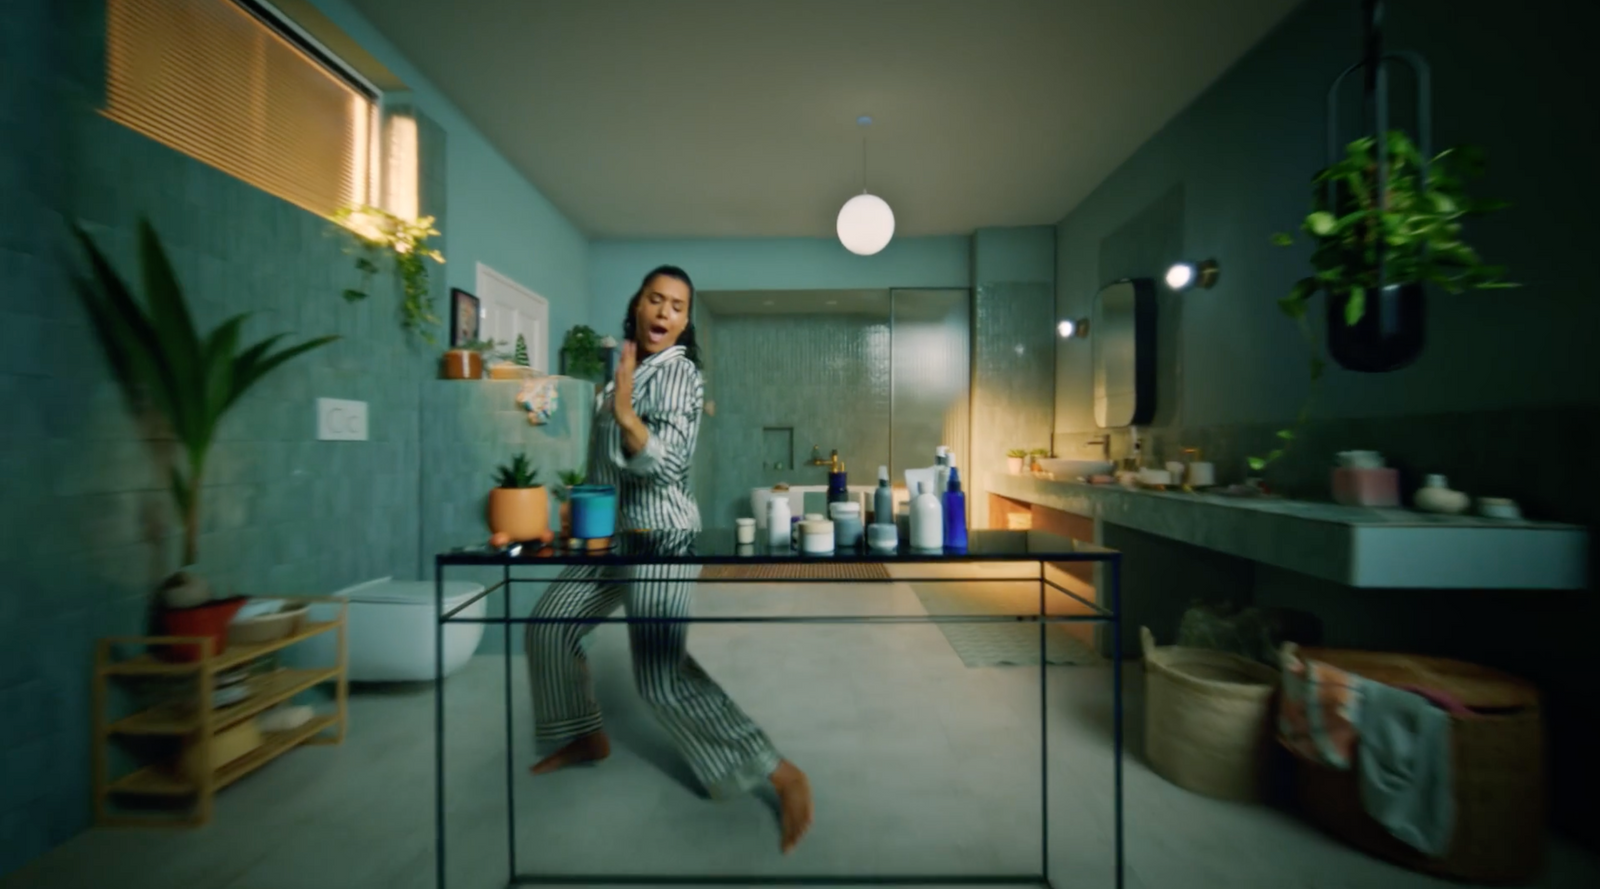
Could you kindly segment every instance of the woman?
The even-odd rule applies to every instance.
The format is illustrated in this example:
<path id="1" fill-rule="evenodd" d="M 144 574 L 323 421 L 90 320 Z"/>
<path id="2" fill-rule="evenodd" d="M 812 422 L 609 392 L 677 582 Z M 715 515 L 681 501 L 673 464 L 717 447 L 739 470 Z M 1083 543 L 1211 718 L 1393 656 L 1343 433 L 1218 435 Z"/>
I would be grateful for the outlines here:
<path id="1" fill-rule="evenodd" d="M 685 271 L 667 265 L 651 271 L 629 303 L 621 359 L 613 381 L 598 398 L 587 463 L 591 482 L 617 487 L 620 530 L 699 531 L 700 516 L 688 484 L 705 399 L 691 314 L 695 290 Z M 628 627 L 636 685 L 714 799 L 724 799 L 770 782 L 779 798 L 783 852 L 790 852 L 812 823 L 812 798 L 806 775 L 777 753 L 769 739 L 686 652 L 687 623 L 629 623 Z M 610 751 L 580 641 L 595 625 L 591 623 L 529 623 L 527 633 L 528 662 L 537 723 L 536 738 L 542 744 L 566 743 L 532 767 L 534 775 L 606 758 Z M 604 618 L 622 605 L 633 618 L 686 618 L 698 566 L 675 564 L 571 569 L 538 601 L 533 617 L 564 620 Z"/>

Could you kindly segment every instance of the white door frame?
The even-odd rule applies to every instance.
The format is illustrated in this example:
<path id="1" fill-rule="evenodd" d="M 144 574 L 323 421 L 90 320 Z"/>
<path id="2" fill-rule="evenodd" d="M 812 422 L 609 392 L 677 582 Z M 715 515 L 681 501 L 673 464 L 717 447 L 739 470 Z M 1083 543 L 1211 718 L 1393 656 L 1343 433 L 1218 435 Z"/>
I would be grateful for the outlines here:
<path id="1" fill-rule="evenodd" d="M 476 279 L 477 291 L 480 301 L 480 322 L 487 317 L 488 303 L 484 296 L 493 287 L 511 291 L 533 304 L 540 316 L 536 319 L 542 328 L 539 334 L 528 339 L 530 367 L 549 374 L 549 348 L 551 332 L 549 328 L 549 300 L 480 261 L 476 265 Z"/>

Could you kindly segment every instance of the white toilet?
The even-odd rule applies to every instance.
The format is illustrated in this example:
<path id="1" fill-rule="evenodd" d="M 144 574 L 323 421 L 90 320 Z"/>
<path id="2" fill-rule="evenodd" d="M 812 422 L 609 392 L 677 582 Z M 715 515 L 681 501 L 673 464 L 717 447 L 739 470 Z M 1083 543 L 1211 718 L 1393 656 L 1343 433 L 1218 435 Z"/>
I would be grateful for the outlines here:
<path id="1" fill-rule="evenodd" d="M 348 679 L 357 682 L 404 682 L 431 681 L 436 677 L 435 650 L 436 601 L 433 581 L 401 581 L 381 577 L 330 594 L 348 600 L 347 630 Z M 444 671 L 447 676 L 467 664 L 482 640 L 484 623 L 449 623 L 444 632 Z M 332 665 L 336 659 L 336 635 L 322 634 L 283 651 L 285 665 L 309 667 Z M 448 580 L 444 585 L 444 605 L 447 613 L 485 590 L 482 584 Z M 311 607 L 311 620 L 328 620 L 337 615 L 337 605 L 319 602 Z M 485 595 L 453 617 L 480 618 L 486 614 L 487 599 Z"/>

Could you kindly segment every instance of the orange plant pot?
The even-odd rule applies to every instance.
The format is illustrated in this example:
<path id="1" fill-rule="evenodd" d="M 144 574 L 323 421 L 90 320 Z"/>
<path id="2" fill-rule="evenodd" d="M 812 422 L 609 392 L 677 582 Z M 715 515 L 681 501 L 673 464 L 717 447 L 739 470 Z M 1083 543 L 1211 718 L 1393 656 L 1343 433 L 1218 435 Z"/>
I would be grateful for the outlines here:
<path id="1" fill-rule="evenodd" d="M 463 349 L 452 349 L 444 353 L 442 360 L 442 378 L 449 380 L 477 380 L 483 377 L 483 362 L 481 354 L 475 351 Z"/>
<path id="2" fill-rule="evenodd" d="M 538 539 L 550 530 L 549 497 L 546 487 L 538 486 L 530 488 L 495 488 L 490 491 L 488 503 L 488 523 L 492 534 L 506 534 L 511 540 L 520 542 Z"/>

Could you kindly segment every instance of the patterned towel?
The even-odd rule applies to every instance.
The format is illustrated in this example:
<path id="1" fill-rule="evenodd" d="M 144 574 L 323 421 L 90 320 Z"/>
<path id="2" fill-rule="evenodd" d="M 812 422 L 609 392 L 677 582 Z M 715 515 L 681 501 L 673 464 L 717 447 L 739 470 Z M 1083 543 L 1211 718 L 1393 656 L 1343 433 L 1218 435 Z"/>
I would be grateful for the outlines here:
<path id="1" fill-rule="evenodd" d="M 1300 659 L 1294 643 L 1285 643 L 1281 651 L 1282 689 L 1278 723 L 1280 738 L 1292 749 L 1304 757 L 1342 769 L 1349 768 L 1358 732 L 1365 679 L 1356 675 L 1319 662 Z"/>

